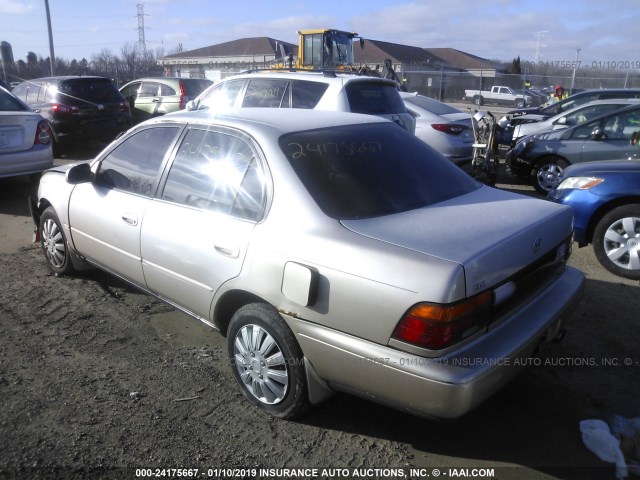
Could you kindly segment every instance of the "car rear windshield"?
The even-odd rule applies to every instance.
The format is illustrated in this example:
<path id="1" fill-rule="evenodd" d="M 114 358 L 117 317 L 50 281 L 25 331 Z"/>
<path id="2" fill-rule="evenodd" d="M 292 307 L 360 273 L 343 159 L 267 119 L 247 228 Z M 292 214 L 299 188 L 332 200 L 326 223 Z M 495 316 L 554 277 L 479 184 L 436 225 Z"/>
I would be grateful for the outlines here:
<path id="1" fill-rule="evenodd" d="M 66 96 L 65 102 L 72 103 L 80 103 L 83 101 L 98 102 L 102 103 L 111 102 L 118 102 L 123 100 L 121 95 L 113 83 L 107 78 L 87 78 L 81 78 L 64 80 L 58 86 L 58 91 Z"/>
<path id="2" fill-rule="evenodd" d="M 12 95 L 4 90 L 0 89 L 0 111 L 29 111 L 29 108 L 27 107 Z"/>
<path id="3" fill-rule="evenodd" d="M 388 83 L 367 81 L 363 82 L 349 82 L 345 87 L 350 107 L 351 112 L 376 115 L 406 113 L 406 108 L 395 86 Z"/>
<path id="4" fill-rule="evenodd" d="M 210 80 L 202 79 L 181 79 L 185 95 L 191 98 L 197 97 L 200 93 L 214 83 Z"/>
<path id="5" fill-rule="evenodd" d="M 418 138 L 392 123 L 369 124 L 341 126 L 285 134 L 279 140 L 281 148 L 299 178 L 324 213 L 335 219 L 353 219 L 374 217 L 397 213 L 427 206 L 465 194 L 479 188 L 480 184 Z"/>
<path id="6" fill-rule="evenodd" d="M 461 113 L 461 111 L 450 106 L 446 104 L 430 98 L 422 96 L 411 96 L 409 97 L 403 97 L 406 102 L 413 104 L 426 110 L 434 114 L 439 115 L 452 114 L 457 113 Z"/>

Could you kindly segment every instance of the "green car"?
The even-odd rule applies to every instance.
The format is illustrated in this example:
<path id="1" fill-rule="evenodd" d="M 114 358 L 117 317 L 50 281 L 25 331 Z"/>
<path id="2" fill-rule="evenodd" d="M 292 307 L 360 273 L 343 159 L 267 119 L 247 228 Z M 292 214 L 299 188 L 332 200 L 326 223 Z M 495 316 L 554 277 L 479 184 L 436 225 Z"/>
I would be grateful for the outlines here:
<path id="1" fill-rule="evenodd" d="M 195 98 L 208 87 L 214 83 L 210 80 L 204 79 L 170 77 L 161 77 L 157 78 L 143 78 L 132 81 L 120 88 L 121 95 L 128 100 L 134 123 L 139 123 L 152 117 L 162 115 L 184 109 L 187 102 Z"/>

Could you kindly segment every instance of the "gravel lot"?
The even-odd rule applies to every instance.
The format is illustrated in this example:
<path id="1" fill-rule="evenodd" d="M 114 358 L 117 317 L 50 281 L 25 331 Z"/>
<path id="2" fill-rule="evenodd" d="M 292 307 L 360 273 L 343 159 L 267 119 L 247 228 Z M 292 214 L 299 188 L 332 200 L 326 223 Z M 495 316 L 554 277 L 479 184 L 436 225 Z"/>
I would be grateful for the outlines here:
<path id="1" fill-rule="evenodd" d="M 49 274 L 39 249 L 30 243 L 32 227 L 25 198 L 31 186 L 26 179 L 0 179 L 0 277 L 0 478 L 135 478 L 135 468 L 198 468 L 207 478 L 217 468 L 410 468 L 441 469 L 444 477 L 449 468 L 490 468 L 499 479 L 613 479 L 614 468 L 600 461 L 582 445 L 578 421 L 589 418 L 607 419 L 616 414 L 631 417 L 640 416 L 640 356 L 637 339 L 640 305 L 639 284 L 610 275 L 597 264 L 591 248 L 575 249 L 571 263 L 584 271 L 588 277 L 586 297 L 570 323 L 564 342 L 550 345 L 528 370 L 482 406 L 456 422 L 438 422 L 417 418 L 346 395 L 336 395 L 297 422 L 275 420 L 246 403 L 234 383 L 221 336 L 162 303 L 96 270 L 77 277 L 56 278 Z M 498 186 L 533 195 L 530 187 L 504 183 Z M 79 152 L 59 161 L 87 158 L 91 153 Z"/>

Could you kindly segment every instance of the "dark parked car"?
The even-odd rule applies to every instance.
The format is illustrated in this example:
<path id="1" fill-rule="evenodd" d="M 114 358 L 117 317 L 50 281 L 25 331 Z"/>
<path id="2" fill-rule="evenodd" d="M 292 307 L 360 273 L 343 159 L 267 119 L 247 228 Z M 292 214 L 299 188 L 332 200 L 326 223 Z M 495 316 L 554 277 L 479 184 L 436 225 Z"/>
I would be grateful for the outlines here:
<path id="1" fill-rule="evenodd" d="M 53 130 L 54 144 L 54 153 L 60 153 L 61 147 L 78 142 L 107 143 L 114 139 L 119 133 L 129 128 L 131 124 L 131 115 L 128 104 L 113 83 L 108 78 L 93 76 L 62 76 L 34 79 L 23 82 L 13 89 L 13 94 L 47 119 Z"/>
<path id="2" fill-rule="evenodd" d="M 518 109 L 508 112 L 509 115 L 513 115 L 512 124 L 519 123 L 517 116 L 532 113 L 543 115 L 547 118 L 556 115 L 574 108 L 583 104 L 597 100 L 603 100 L 617 98 L 640 98 L 640 89 L 601 89 L 599 90 L 589 90 L 576 93 L 558 102 L 542 107 L 543 106 Z"/>
<path id="3" fill-rule="evenodd" d="M 559 185 L 549 193 L 548 199 L 552 201 L 573 207 L 575 239 L 581 247 L 592 243 L 598 261 L 608 270 L 617 275 L 636 280 L 640 279 L 640 160 L 619 160 L 621 161 L 589 162 L 569 167 L 563 173 Z"/>
<path id="4" fill-rule="evenodd" d="M 152 117 L 178 111 L 185 108 L 187 102 L 194 99 L 207 88 L 213 84 L 212 80 L 205 79 L 168 77 L 158 78 L 141 78 L 128 83 L 120 88 L 120 92 L 129 103 L 134 123 L 138 123 Z"/>
<path id="5" fill-rule="evenodd" d="M 587 122 L 562 130 L 558 130 L 524 137 L 514 148 L 507 153 L 508 161 L 511 171 L 514 175 L 526 178 L 532 178 L 534 187 L 540 192 L 546 193 L 555 187 L 562 171 L 571 164 L 601 160 L 615 160 L 636 157 L 640 153 L 639 149 L 630 143 L 632 135 L 640 131 L 640 105 L 634 105 L 607 113 Z"/>

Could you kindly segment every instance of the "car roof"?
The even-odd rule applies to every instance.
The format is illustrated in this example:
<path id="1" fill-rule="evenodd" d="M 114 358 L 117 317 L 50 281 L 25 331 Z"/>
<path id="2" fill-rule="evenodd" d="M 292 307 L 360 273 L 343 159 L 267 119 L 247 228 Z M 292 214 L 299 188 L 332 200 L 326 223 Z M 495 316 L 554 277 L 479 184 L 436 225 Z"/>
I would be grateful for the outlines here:
<path id="1" fill-rule="evenodd" d="M 226 81 L 235 79 L 258 78 L 286 78 L 290 79 L 318 81 L 329 83 L 335 81 L 346 82 L 357 81 L 375 81 L 395 86 L 398 84 L 393 80 L 381 77 L 338 72 L 332 70 L 318 71 L 303 71 L 299 70 L 293 71 L 285 70 L 281 71 L 267 70 L 255 70 L 242 73 L 224 78 L 222 81 Z"/>
<path id="2" fill-rule="evenodd" d="M 573 108 L 562 112 L 546 119 L 548 121 L 552 121 L 559 118 L 569 115 L 575 112 L 592 106 L 614 104 L 628 104 L 628 106 L 640 105 L 640 98 L 609 98 L 611 99 L 597 100 L 591 101 L 587 103 L 582 104 Z M 609 111 L 607 112 L 603 112 L 603 115 L 613 112 Z"/>
<path id="3" fill-rule="evenodd" d="M 253 125 L 257 128 L 266 128 L 284 133 L 297 131 L 358 124 L 394 123 L 384 118 L 372 115 L 333 111 L 327 111 L 304 109 L 288 109 L 252 108 L 238 108 L 215 113 L 207 110 L 191 111 L 180 111 L 152 119 L 142 123 L 141 125 L 156 123 L 174 122 L 224 125 L 235 127 L 245 127 Z"/>
<path id="4" fill-rule="evenodd" d="M 64 76 L 53 76 L 37 78 L 33 79 L 25 80 L 25 82 L 46 81 L 52 82 L 53 81 L 62 81 L 72 79 L 85 79 L 83 78 L 92 79 L 104 79 L 109 80 L 107 77 L 91 75 L 68 75 Z"/>

